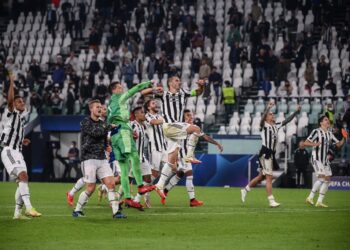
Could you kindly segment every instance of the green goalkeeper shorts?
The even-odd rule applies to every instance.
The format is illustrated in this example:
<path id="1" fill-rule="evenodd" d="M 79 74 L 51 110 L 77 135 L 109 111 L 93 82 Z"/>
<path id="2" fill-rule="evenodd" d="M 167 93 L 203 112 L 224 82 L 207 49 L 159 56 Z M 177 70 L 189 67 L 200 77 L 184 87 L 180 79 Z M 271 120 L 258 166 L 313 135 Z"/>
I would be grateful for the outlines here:
<path id="1" fill-rule="evenodd" d="M 113 135 L 111 139 L 113 151 L 117 160 L 125 160 L 127 157 L 126 153 L 127 154 L 131 153 L 132 152 L 137 152 L 137 150 L 135 142 L 133 138 L 133 133 L 131 129 L 129 128 L 122 127 L 118 132 L 117 134 Z"/>

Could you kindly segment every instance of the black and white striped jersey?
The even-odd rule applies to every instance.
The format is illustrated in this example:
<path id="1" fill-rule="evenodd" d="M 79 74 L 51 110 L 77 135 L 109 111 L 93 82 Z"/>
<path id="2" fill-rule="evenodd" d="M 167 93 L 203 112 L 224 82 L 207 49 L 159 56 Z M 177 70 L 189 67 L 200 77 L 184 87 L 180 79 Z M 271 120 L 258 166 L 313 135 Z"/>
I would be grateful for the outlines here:
<path id="1" fill-rule="evenodd" d="M 145 116 L 146 117 L 147 129 L 147 136 L 148 134 L 150 148 L 149 149 L 150 151 L 155 150 L 159 152 L 161 152 L 166 148 L 165 146 L 165 142 L 164 137 L 162 124 L 156 125 L 151 125 L 150 123 L 151 121 L 157 119 L 155 120 L 163 119 L 162 115 L 156 114 L 152 114 L 148 111 Z"/>
<path id="2" fill-rule="evenodd" d="M 163 116 L 166 123 L 181 122 L 183 121 L 183 112 L 185 108 L 187 101 L 187 97 L 191 97 L 191 93 L 181 88 L 176 94 L 172 93 L 168 91 L 166 91 L 161 95 L 157 97 L 161 102 L 161 107 Z"/>
<path id="3" fill-rule="evenodd" d="M 282 123 L 277 123 L 273 125 L 268 124 L 270 123 L 264 122 L 264 126 L 261 131 L 260 133 L 262 140 L 262 146 L 264 146 L 269 149 L 273 151 L 275 151 L 278 140 L 278 130 L 282 127 Z"/>
<path id="4" fill-rule="evenodd" d="M 313 148 L 312 153 L 312 159 L 318 161 L 319 161 L 324 164 L 328 164 L 328 157 L 327 157 L 330 145 L 336 143 L 340 142 L 339 141 L 334 135 L 331 131 L 325 131 L 320 128 L 318 128 L 313 130 L 307 139 L 308 140 L 312 142 L 321 142 L 321 145 Z"/>
<path id="5" fill-rule="evenodd" d="M 182 146 L 179 151 L 180 158 L 182 159 L 186 157 L 188 151 L 187 148 L 187 144 L 188 136 L 186 139 L 182 140 Z"/>
<path id="6" fill-rule="evenodd" d="M 145 146 L 146 134 L 145 127 L 144 125 L 139 123 L 135 120 L 131 122 L 131 124 L 132 130 L 137 133 L 137 137 L 138 136 L 135 142 L 136 144 L 137 149 L 139 153 L 140 160 L 141 162 L 145 162 Z"/>
<path id="7" fill-rule="evenodd" d="M 19 112 L 19 111 L 15 109 L 11 112 L 7 109 L 6 109 L 3 115 L 2 121 L 3 123 L 3 130 L 1 133 L 0 140 L 0 144 L 3 146 L 7 146 L 15 150 L 17 150 L 21 151 L 22 149 L 22 144 L 24 137 L 25 115 L 26 117 L 27 112 L 26 111 L 22 112 Z"/>

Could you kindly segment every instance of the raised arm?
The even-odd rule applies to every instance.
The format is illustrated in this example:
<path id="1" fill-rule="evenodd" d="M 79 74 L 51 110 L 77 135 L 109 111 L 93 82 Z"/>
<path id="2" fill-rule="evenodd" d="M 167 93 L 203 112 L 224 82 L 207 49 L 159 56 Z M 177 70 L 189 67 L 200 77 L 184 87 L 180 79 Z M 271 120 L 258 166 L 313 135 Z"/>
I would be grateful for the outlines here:
<path id="1" fill-rule="evenodd" d="M 7 100 L 8 106 L 8 110 L 11 112 L 13 112 L 14 108 L 14 76 L 12 75 L 10 75 L 10 83 L 9 87 Z"/>
<path id="2" fill-rule="evenodd" d="M 292 121 L 295 116 L 300 112 L 301 108 L 301 107 L 299 104 L 297 107 L 297 110 L 283 121 L 282 124 L 282 126 L 284 126 L 291 121 Z"/>
<path id="3" fill-rule="evenodd" d="M 142 83 L 141 83 L 137 85 L 130 89 L 121 96 L 120 101 L 121 103 L 125 103 L 127 100 L 138 92 L 152 85 L 152 83 L 151 81 L 147 81 Z"/>
<path id="4" fill-rule="evenodd" d="M 198 87 L 197 89 L 191 91 L 191 95 L 194 96 L 198 96 L 202 94 L 204 90 L 205 82 L 203 79 L 199 79 L 197 83 Z"/>
<path id="5" fill-rule="evenodd" d="M 268 114 L 273 106 L 274 106 L 274 103 L 272 102 L 270 102 L 267 107 L 264 113 L 261 118 L 260 124 L 260 128 L 261 130 L 264 126 L 264 123 Z"/>
<path id="6" fill-rule="evenodd" d="M 208 142 L 217 146 L 220 152 L 224 151 L 223 150 L 223 146 L 211 137 L 205 134 L 204 133 L 203 138 L 204 140 Z"/>

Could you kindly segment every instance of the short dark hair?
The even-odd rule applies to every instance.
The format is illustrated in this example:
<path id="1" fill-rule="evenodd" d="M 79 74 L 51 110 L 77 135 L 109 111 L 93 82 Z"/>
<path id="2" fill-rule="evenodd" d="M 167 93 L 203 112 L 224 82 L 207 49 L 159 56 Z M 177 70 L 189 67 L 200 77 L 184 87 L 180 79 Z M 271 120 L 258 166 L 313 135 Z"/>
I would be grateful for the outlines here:
<path id="1" fill-rule="evenodd" d="M 89 108 L 91 108 L 92 105 L 96 103 L 97 103 L 101 104 L 100 100 L 96 99 L 92 99 L 94 100 L 90 100 L 88 103 Z"/>
<path id="2" fill-rule="evenodd" d="M 144 105 L 144 109 L 145 111 L 149 111 L 149 107 L 151 102 L 152 101 L 155 99 L 150 99 L 146 101 Z"/>
<path id="3" fill-rule="evenodd" d="M 22 100 L 22 96 L 18 95 L 15 95 L 14 97 L 14 101 L 21 98 Z"/>
<path id="4" fill-rule="evenodd" d="M 122 84 L 118 81 L 114 81 L 116 82 L 112 82 L 109 86 L 110 93 L 111 92 L 116 88 L 116 85 L 120 84 L 120 85 Z"/>
<path id="5" fill-rule="evenodd" d="M 137 107 L 135 107 L 132 111 L 132 112 L 135 116 L 135 113 L 141 110 L 143 110 L 143 107 L 139 106 Z"/>
<path id="6" fill-rule="evenodd" d="M 318 125 L 320 126 L 322 121 L 326 118 L 329 118 L 325 115 L 322 115 L 318 120 Z"/>

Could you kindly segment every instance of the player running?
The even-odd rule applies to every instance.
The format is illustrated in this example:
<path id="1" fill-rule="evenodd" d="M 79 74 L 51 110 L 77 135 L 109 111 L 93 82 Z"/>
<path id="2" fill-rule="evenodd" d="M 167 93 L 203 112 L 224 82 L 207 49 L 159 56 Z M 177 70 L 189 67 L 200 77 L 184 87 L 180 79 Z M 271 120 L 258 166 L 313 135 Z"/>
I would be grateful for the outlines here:
<path id="1" fill-rule="evenodd" d="M 7 171 L 11 178 L 16 178 L 17 186 L 15 194 L 15 200 L 16 204 L 13 219 L 30 219 L 26 216 L 35 217 L 40 217 L 42 214 L 38 212 L 32 206 L 30 199 L 30 195 L 28 181 L 27 167 L 22 154 L 22 145 L 26 146 L 30 144 L 30 140 L 24 138 L 25 108 L 25 103 L 21 96 L 14 96 L 14 80 L 13 76 L 10 76 L 10 82 L 7 100 L 7 108 L 3 114 L 4 120 L 4 126 L 0 138 L 0 144 L 2 148 L 1 155 L 1 159 Z M 25 217 L 22 213 L 23 204 L 25 207 Z"/>
<path id="2" fill-rule="evenodd" d="M 340 142 L 330 130 L 330 122 L 327 116 L 323 115 L 318 119 L 319 128 L 313 130 L 310 135 L 304 143 L 304 146 L 313 147 L 312 154 L 312 165 L 317 176 L 317 181 L 315 182 L 309 195 L 306 199 L 307 204 L 314 205 L 313 199 L 316 193 L 319 191 L 319 196 L 315 206 L 324 208 L 328 207 L 323 201 L 329 185 L 332 174 L 328 157 L 328 153 L 330 145 L 335 144 L 337 148 L 341 148 L 344 144 L 346 140 L 346 137 L 343 133 L 343 137 Z"/>
<path id="3" fill-rule="evenodd" d="M 243 189 L 241 189 L 241 199 L 244 204 L 248 192 L 254 187 L 258 184 L 264 179 L 266 179 L 266 190 L 270 207 L 272 208 L 279 207 L 280 203 L 276 202 L 274 197 L 272 193 L 272 188 L 273 172 L 274 166 L 278 164 L 275 159 L 275 153 L 276 147 L 278 140 L 278 130 L 280 129 L 292 120 L 299 112 L 302 107 L 298 106 L 296 111 L 282 122 L 276 124 L 274 114 L 270 110 L 275 105 L 271 101 L 268 105 L 266 110 L 261 119 L 260 126 L 261 135 L 262 141 L 262 146 L 259 155 L 260 170 L 259 175 L 249 182 L 247 186 Z"/>

